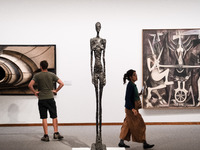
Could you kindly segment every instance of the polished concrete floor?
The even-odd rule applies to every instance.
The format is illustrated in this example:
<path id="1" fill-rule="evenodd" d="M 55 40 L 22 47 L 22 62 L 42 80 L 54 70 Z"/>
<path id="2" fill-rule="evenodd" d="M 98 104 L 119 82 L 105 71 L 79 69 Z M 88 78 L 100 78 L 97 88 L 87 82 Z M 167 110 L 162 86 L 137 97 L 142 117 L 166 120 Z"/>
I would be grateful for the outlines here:
<path id="1" fill-rule="evenodd" d="M 53 139 L 53 127 L 49 125 L 49 130 L 50 142 L 44 142 L 39 139 L 43 136 L 43 130 L 41 126 L 32 126 L 30 127 L 0 127 L 0 150 L 71 150 L 77 148 L 87 149 L 90 148 L 91 144 L 95 142 L 95 126 L 60 126 L 59 129 L 60 133 L 65 137 L 62 141 L 58 141 Z M 200 150 L 200 125 L 148 125 L 146 134 L 147 142 L 151 144 L 155 144 L 155 146 L 152 150 Z M 115 126 L 103 126 L 103 143 L 108 147 L 117 147 L 119 140 L 119 135 L 121 126 Z M 143 150 L 142 144 L 133 142 L 125 142 L 131 147 L 126 150 Z"/>

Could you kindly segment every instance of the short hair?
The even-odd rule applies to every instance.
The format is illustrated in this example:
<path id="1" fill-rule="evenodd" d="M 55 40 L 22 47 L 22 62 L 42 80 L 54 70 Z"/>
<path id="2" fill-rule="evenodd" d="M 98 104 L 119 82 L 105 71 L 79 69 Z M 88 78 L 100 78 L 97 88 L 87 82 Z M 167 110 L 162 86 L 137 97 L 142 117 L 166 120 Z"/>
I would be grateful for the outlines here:
<path id="1" fill-rule="evenodd" d="M 48 62 L 45 60 L 44 60 L 40 62 L 40 66 L 41 66 L 43 70 L 44 68 L 44 70 L 48 68 Z"/>

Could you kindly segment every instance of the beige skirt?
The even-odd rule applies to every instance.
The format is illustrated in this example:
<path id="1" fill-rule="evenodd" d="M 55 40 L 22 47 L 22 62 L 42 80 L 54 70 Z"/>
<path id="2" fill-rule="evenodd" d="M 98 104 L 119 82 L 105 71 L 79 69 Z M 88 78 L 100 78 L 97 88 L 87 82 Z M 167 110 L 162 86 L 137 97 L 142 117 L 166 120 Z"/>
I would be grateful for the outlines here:
<path id="1" fill-rule="evenodd" d="M 146 139 L 145 134 L 146 130 L 146 126 L 142 117 L 140 113 L 138 112 L 139 113 L 135 116 L 131 110 L 127 109 L 125 109 L 126 115 L 125 119 L 124 120 L 123 124 L 121 128 L 120 139 L 128 141 L 130 141 L 131 136 L 132 137 L 132 141 L 135 142 L 143 143 Z"/>

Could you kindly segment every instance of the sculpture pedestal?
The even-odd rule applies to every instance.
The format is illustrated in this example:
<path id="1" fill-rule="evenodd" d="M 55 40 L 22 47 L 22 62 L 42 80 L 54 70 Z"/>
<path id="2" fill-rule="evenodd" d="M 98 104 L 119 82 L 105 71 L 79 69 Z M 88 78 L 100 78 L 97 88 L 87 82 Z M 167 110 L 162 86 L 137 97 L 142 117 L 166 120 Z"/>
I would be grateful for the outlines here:
<path id="1" fill-rule="evenodd" d="M 125 148 L 113 147 L 108 147 L 105 149 L 110 150 L 127 150 Z M 84 148 L 86 147 L 82 148 L 72 148 L 72 150 L 92 150 L 89 148 Z"/>
<path id="2" fill-rule="evenodd" d="M 91 147 L 91 150 L 106 150 L 106 145 L 102 144 L 102 146 L 95 146 L 98 144 L 94 143 L 93 143 Z"/>

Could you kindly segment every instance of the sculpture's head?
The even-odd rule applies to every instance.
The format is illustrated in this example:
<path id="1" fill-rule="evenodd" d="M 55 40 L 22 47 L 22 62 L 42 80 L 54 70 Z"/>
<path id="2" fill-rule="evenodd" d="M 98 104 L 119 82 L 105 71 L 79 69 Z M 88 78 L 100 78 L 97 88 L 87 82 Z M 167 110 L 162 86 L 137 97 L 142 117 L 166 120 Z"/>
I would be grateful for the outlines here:
<path id="1" fill-rule="evenodd" d="M 101 23 L 99 22 L 98 21 L 95 25 L 97 33 L 98 32 L 100 32 L 101 27 Z"/>

